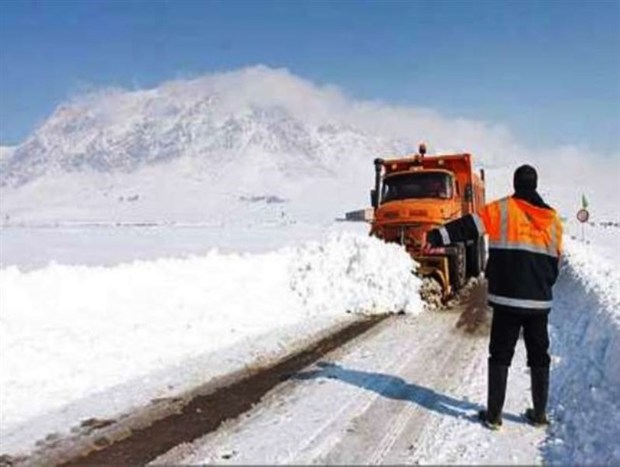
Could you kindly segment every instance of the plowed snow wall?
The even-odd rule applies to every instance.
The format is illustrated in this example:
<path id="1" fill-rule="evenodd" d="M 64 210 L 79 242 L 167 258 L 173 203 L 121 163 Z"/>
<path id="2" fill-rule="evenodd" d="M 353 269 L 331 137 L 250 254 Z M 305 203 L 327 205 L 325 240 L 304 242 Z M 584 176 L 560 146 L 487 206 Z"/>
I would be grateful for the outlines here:
<path id="1" fill-rule="evenodd" d="M 620 437 L 620 324 L 619 316 L 620 306 L 617 268 L 603 258 L 599 258 L 590 248 L 578 242 L 568 240 L 566 260 L 555 290 L 555 305 L 550 317 L 553 361 L 551 383 L 550 410 L 557 423 L 552 425 L 550 440 L 544 448 L 547 452 L 546 458 L 553 459 L 561 464 L 616 465 L 620 462 L 620 446 L 617 441 Z"/>

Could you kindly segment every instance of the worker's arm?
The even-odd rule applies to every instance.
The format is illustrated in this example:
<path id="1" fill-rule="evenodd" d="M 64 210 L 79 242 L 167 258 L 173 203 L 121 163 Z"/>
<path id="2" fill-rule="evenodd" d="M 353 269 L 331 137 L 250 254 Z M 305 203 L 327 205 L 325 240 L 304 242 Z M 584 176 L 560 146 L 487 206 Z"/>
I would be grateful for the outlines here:
<path id="1" fill-rule="evenodd" d="M 496 203 L 492 203 L 483 207 L 478 214 L 468 214 L 460 218 L 445 224 L 441 228 L 433 229 L 427 233 L 427 243 L 432 247 L 449 245 L 449 244 L 473 240 L 483 235 L 493 228 L 498 221 L 499 215 Z"/>
<path id="2" fill-rule="evenodd" d="M 456 220 L 449 222 L 441 227 L 428 232 L 427 237 L 427 242 L 434 247 L 447 245 L 468 240 L 472 240 L 477 238 L 484 234 L 484 225 L 479 217 L 475 215 L 468 214 Z"/>

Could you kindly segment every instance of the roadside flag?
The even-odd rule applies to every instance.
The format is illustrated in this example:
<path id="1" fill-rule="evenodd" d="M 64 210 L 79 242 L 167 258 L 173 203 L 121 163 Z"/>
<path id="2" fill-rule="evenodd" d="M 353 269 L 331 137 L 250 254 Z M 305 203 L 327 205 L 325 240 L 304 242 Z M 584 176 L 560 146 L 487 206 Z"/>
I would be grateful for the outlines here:
<path id="1" fill-rule="evenodd" d="M 585 196 L 585 194 L 582 194 L 582 207 L 583 209 L 587 209 L 588 205 L 588 202 Z"/>

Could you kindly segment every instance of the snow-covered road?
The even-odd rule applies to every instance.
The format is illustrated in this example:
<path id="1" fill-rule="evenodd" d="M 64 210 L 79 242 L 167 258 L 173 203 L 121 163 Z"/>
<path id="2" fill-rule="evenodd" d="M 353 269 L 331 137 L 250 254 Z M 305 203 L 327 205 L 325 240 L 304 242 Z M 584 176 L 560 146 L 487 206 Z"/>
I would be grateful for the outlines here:
<path id="1" fill-rule="evenodd" d="M 592 245 L 567 236 L 564 266 L 555 291 L 556 301 L 550 318 L 552 375 L 549 411 L 554 423 L 546 432 L 524 424 L 519 415 L 529 404 L 529 374 L 520 342 L 510 373 L 504 429 L 498 433 L 485 430 L 474 418 L 486 399 L 487 333 L 466 333 L 457 323 L 478 323 L 484 313 L 472 313 L 467 300 L 457 311 L 425 312 L 419 297 L 420 280 L 411 275 L 412 261 L 397 248 L 360 235 L 345 234 L 265 254 L 224 255 L 217 252 L 183 259 L 163 259 L 99 267 L 53 265 L 40 269 L 0 268 L 0 347 L 4 372 L 0 373 L 3 428 L 0 432 L 0 452 L 13 458 L 56 446 L 58 439 L 71 440 L 94 421 L 119 420 L 156 400 L 176 397 L 230 371 L 289 352 L 312 335 L 355 319 L 355 312 L 402 310 L 408 313 L 387 322 L 276 386 L 251 410 L 189 444 L 180 445 L 165 455 L 162 447 L 150 459 L 168 463 L 333 463 L 534 464 L 538 463 L 616 465 L 620 459 L 620 363 L 620 279 L 618 275 L 617 232 L 608 229 L 591 232 Z"/>
<path id="2" fill-rule="evenodd" d="M 545 431 L 532 428 L 518 415 L 528 404 L 527 380 L 521 351 L 515 362 L 505 415 L 505 430 L 498 434 L 484 429 L 476 420 L 476 414 L 484 400 L 487 338 L 485 332 L 469 333 L 457 326 L 466 307 L 460 306 L 450 312 L 436 312 L 393 318 L 291 378 L 272 391 L 252 411 L 189 445 L 181 445 L 153 463 L 215 464 L 380 464 L 443 463 L 540 463 L 540 453 L 537 447 L 545 437 Z"/>

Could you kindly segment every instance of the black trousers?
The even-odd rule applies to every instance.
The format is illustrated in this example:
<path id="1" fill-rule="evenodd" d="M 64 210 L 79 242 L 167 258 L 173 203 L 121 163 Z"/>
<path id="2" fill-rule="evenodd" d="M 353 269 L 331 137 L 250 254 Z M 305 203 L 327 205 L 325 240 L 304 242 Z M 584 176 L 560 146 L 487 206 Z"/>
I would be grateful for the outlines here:
<path id="1" fill-rule="evenodd" d="M 537 312 L 518 311 L 508 307 L 494 306 L 489 347 L 489 362 L 497 365 L 510 366 L 518 339 L 520 330 L 522 327 L 527 354 L 527 366 L 532 367 L 550 367 L 550 358 L 548 352 L 549 346 L 548 327 L 548 312 Z"/>

